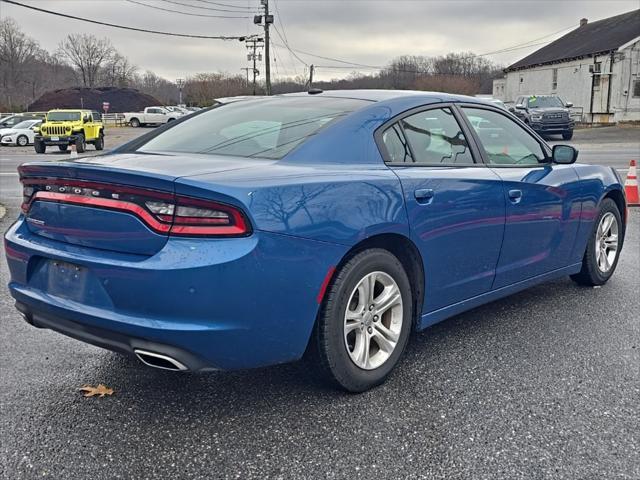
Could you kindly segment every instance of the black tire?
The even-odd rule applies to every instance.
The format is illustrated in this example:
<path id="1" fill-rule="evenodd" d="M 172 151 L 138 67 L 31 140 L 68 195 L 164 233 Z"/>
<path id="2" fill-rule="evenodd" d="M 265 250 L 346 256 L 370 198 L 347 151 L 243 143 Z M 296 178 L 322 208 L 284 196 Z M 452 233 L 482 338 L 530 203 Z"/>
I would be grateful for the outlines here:
<path id="1" fill-rule="evenodd" d="M 573 130 L 569 130 L 562 133 L 562 136 L 563 140 L 571 140 L 573 136 Z"/>
<path id="2" fill-rule="evenodd" d="M 141 126 L 141 125 L 140 121 L 136 118 L 132 118 L 129 122 L 130 126 L 134 128 L 137 128 Z"/>
<path id="3" fill-rule="evenodd" d="M 79 134 L 76 138 L 75 144 L 77 153 L 84 153 L 86 149 L 86 143 L 85 138 L 83 134 Z"/>
<path id="4" fill-rule="evenodd" d="M 35 140 L 34 143 L 34 148 L 36 153 L 40 154 L 44 154 L 46 151 L 46 146 L 42 140 Z"/>
<path id="5" fill-rule="evenodd" d="M 24 135 L 21 135 L 17 137 L 16 141 L 16 145 L 22 147 L 28 146 L 29 142 L 29 141 L 28 137 Z"/>
<path id="6" fill-rule="evenodd" d="M 96 140 L 94 142 L 94 146 L 96 151 L 100 151 L 104 149 L 104 137 L 101 132 L 100 134 Z"/>
<path id="7" fill-rule="evenodd" d="M 173 122 L 175 119 L 176 118 L 169 118 L 167 121 L 167 123 Z"/>
<path id="8" fill-rule="evenodd" d="M 608 281 L 615 271 L 623 244 L 624 236 L 624 226 L 621 219 L 621 214 L 616 204 L 612 199 L 606 198 L 602 202 L 588 241 L 582 263 L 581 271 L 577 274 L 571 275 L 571 279 L 579 285 L 590 286 L 599 286 L 604 284 Z M 601 220 L 608 213 L 613 214 L 618 222 L 618 246 L 615 259 L 608 271 L 604 272 L 598 267 L 596 255 L 596 244 L 599 224 Z"/>
<path id="9" fill-rule="evenodd" d="M 68 145 L 58 145 L 59 150 L 62 152 L 66 152 L 68 148 Z"/>
<path id="10" fill-rule="evenodd" d="M 334 385 L 349 392 L 363 392 L 383 383 L 401 358 L 413 327 L 413 301 L 410 281 L 400 261 L 388 251 L 376 248 L 362 251 L 349 260 L 336 274 L 327 292 L 316 324 L 311 347 L 312 361 L 316 362 L 325 378 Z M 344 337 L 344 316 L 353 291 L 363 278 L 370 273 L 378 271 L 386 273 L 396 282 L 402 297 L 402 324 L 397 343 L 387 360 L 375 369 L 366 370 L 358 367 L 350 357 Z"/>

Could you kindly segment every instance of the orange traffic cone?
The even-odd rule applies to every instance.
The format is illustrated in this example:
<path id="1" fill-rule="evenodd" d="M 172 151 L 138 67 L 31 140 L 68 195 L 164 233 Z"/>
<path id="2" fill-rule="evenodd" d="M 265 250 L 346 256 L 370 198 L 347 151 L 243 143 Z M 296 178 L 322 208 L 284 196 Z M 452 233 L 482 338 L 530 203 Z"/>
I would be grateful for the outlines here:
<path id="1" fill-rule="evenodd" d="M 628 206 L 640 206 L 640 199 L 637 176 L 636 165 L 636 160 L 631 160 L 629 169 L 625 183 L 625 193 Z"/>
<path id="2" fill-rule="evenodd" d="M 75 143 L 73 143 L 71 144 L 71 148 L 70 157 L 72 158 L 77 157 L 78 153 L 77 155 L 76 147 Z"/>

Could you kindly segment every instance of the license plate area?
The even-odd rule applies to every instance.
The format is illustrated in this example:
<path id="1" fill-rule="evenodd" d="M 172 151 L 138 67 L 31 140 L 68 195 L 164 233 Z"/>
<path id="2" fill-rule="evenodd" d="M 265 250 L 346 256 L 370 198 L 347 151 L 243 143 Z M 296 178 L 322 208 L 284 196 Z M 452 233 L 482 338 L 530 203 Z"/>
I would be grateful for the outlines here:
<path id="1" fill-rule="evenodd" d="M 88 270 L 84 267 L 72 263 L 55 260 L 47 260 L 45 267 L 48 279 L 47 284 L 47 293 L 61 297 L 76 300 L 82 299 L 86 293 Z"/>
<path id="2" fill-rule="evenodd" d="M 52 136 L 51 139 L 53 141 L 59 141 L 60 139 L 60 137 L 58 136 Z"/>

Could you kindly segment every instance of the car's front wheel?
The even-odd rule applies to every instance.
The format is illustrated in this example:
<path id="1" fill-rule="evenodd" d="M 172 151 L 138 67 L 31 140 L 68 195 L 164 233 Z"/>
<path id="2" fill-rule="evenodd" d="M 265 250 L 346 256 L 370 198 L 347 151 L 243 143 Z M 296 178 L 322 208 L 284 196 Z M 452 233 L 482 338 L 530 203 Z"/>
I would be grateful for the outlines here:
<path id="1" fill-rule="evenodd" d="M 24 147 L 28 145 L 29 143 L 28 137 L 24 135 L 20 135 L 17 139 L 16 142 L 18 146 Z"/>
<path id="2" fill-rule="evenodd" d="M 44 154 L 46 151 L 46 146 L 42 140 L 35 140 L 34 143 L 34 148 L 37 154 Z"/>
<path id="3" fill-rule="evenodd" d="M 79 134 L 76 138 L 75 142 L 76 150 L 77 153 L 84 153 L 86 149 L 86 142 L 85 138 L 83 134 Z"/>
<path id="4" fill-rule="evenodd" d="M 597 286 L 605 284 L 613 274 L 617 265 L 624 234 L 624 227 L 622 223 L 620 211 L 614 201 L 608 198 L 603 200 L 590 237 L 587 246 L 583 259 L 581 272 L 570 277 L 578 284 L 589 286 Z"/>
<path id="5" fill-rule="evenodd" d="M 319 363 L 325 374 L 333 383 L 350 392 L 361 392 L 383 383 L 398 362 L 406 346 L 413 324 L 413 303 L 410 282 L 400 261 L 388 251 L 380 249 L 369 249 L 359 253 L 349 260 L 337 273 L 327 294 L 317 323 L 314 341 Z"/>
<path id="6" fill-rule="evenodd" d="M 565 140 L 571 140 L 573 136 L 573 130 L 569 130 L 562 133 L 562 138 Z"/>

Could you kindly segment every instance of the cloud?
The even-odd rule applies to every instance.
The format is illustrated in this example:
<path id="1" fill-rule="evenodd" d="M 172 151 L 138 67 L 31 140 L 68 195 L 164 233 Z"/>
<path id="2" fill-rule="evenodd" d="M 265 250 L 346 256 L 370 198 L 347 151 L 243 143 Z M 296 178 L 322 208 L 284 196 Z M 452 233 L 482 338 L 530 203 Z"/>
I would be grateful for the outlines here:
<path id="1" fill-rule="evenodd" d="M 567 27 L 577 27 L 580 18 L 585 17 L 592 21 L 638 8 L 638 0 L 610 0 L 606 2 L 578 1 L 550 1 L 414 0 L 270 0 L 271 11 L 276 15 L 276 26 L 291 47 L 325 56 L 370 65 L 384 65 L 397 55 L 438 55 L 453 51 L 489 52 L 527 42 Z M 237 73 L 248 64 L 244 45 L 237 41 L 181 39 L 124 31 L 43 14 L 0 2 L 0 17 L 12 16 L 27 33 L 51 52 L 69 32 L 82 32 L 110 38 L 116 48 L 142 70 L 151 70 L 169 79 L 210 71 Z M 20 1 L 55 11 L 123 25 L 182 33 L 210 35 L 242 35 L 261 32 L 251 19 L 230 19 L 188 16 L 150 8 L 122 0 L 51 0 L 46 2 Z M 236 15 L 207 9 L 225 7 L 195 0 L 136 0 L 152 6 L 194 14 L 217 15 Z M 304 72 L 304 66 L 284 48 L 275 46 L 276 72 L 291 75 Z M 504 64 L 512 63 L 539 47 L 530 48 L 489 56 L 492 60 Z M 259 0 L 226 0 L 220 3 L 237 6 L 229 10 L 245 11 L 247 7 L 257 10 Z M 349 74 L 350 70 L 333 70 L 318 68 L 317 78 L 334 78 Z M 298 53 L 307 64 L 325 65 L 333 63 Z M 272 40 L 277 46 L 284 43 L 272 29 Z M 542 40 L 558 38 L 559 34 Z"/>

